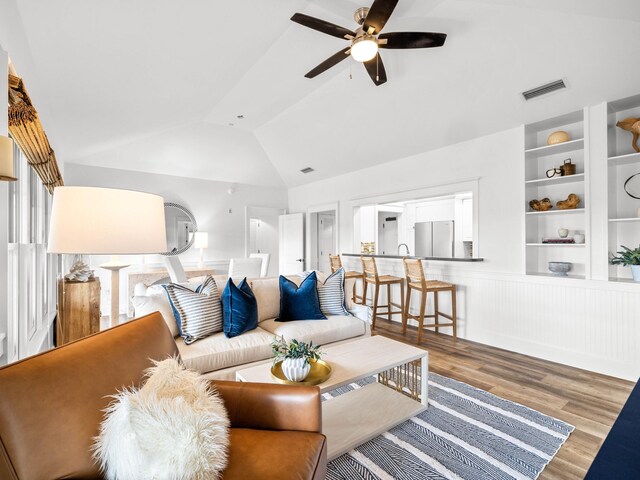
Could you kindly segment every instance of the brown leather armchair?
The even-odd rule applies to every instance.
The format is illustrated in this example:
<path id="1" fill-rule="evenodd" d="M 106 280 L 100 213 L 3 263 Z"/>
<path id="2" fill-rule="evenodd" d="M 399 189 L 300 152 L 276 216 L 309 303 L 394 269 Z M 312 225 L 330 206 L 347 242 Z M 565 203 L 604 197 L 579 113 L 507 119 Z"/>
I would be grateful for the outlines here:
<path id="1" fill-rule="evenodd" d="M 177 347 L 162 317 L 156 313 L 10 365 L 0 369 L 0 479 L 25 480 L 69 478 L 98 479 L 102 477 L 92 458 L 90 447 L 99 429 L 110 396 L 123 387 L 139 385 L 152 359 L 159 360 L 178 354 Z M 321 410 L 319 390 L 315 387 L 304 387 L 232 382 L 213 382 L 224 400 L 229 413 L 231 424 L 229 460 L 223 479 L 324 479 L 327 461 L 326 438 L 321 433 Z"/>

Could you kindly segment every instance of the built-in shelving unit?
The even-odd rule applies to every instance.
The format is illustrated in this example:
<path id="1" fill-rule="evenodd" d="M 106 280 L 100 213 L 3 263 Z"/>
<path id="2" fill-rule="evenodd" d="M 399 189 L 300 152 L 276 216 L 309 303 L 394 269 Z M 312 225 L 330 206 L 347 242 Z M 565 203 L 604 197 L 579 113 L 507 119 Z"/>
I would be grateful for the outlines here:
<path id="1" fill-rule="evenodd" d="M 611 218 L 610 217 L 609 222 L 640 222 L 640 217 L 631 217 L 627 218 Z"/>
<path id="2" fill-rule="evenodd" d="M 525 215 L 538 216 L 547 216 L 566 215 L 570 215 L 584 213 L 585 209 L 583 208 L 572 209 L 562 210 L 558 209 L 545 211 L 527 211 Z"/>
<path id="3" fill-rule="evenodd" d="M 584 173 L 565 176 L 556 176 L 549 178 L 545 178 L 530 180 L 528 180 L 524 183 L 527 185 L 535 185 L 540 186 L 553 185 L 557 185 L 569 183 L 584 182 Z"/>
<path id="4" fill-rule="evenodd" d="M 548 155 L 561 154 L 581 150 L 584 148 L 584 138 L 579 138 L 581 139 L 572 140 L 562 143 L 551 145 L 545 145 L 528 149 L 525 150 L 525 156 L 533 158 L 538 157 L 543 155 L 547 156 Z"/>
<path id="5" fill-rule="evenodd" d="M 608 158 L 609 166 L 616 166 L 634 164 L 638 164 L 640 161 L 640 153 L 630 153 L 628 154 L 619 155 L 613 156 Z"/>
<path id="6" fill-rule="evenodd" d="M 609 254 L 615 254 L 623 244 L 633 249 L 640 244 L 640 219 L 637 212 L 640 207 L 640 200 L 633 198 L 626 194 L 623 187 L 625 180 L 635 173 L 640 173 L 640 153 L 635 152 L 632 146 L 632 134 L 616 126 L 617 122 L 629 117 L 640 118 L 640 95 L 608 103 L 607 113 L 608 197 L 608 248 Z M 609 281 L 632 283 L 630 268 L 621 266 L 609 265 Z"/>
<path id="7" fill-rule="evenodd" d="M 567 247 L 585 247 L 584 243 L 580 244 L 576 243 L 527 243 L 526 246 L 531 247 L 558 247 L 562 248 Z"/>
<path id="8" fill-rule="evenodd" d="M 553 261 L 565 261 L 574 264 L 569 276 L 560 278 L 584 279 L 589 277 L 588 246 L 588 236 L 585 244 L 549 243 L 542 243 L 542 238 L 559 238 L 558 229 L 563 228 L 569 229 L 569 235 L 584 234 L 588 229 L 588 202 L 586 185 L 588 173 L 588 152 L 584 149 L 588 142 L 588 131 L 585 127 L 586 109 L 525 126 L 525 148 L 524 153 L 525 169 L 525 249 L 526 271 L 527 275 L 553 276 L 548 269 L 548 262 Z M 546 171 L 561 167 L 569 158 L 576 167 L 576 174 L 563 176 L 557 174 L 548 179 Z M 567 198 L 570 193 L 577 194 L 582 200 L 577 209 L 561 210 L 557 208 L 556 203 Z M 541 199 L 546 197 L 552 201 L 553 209 L 542 212 L 532 210 L 528 202 L 533 199 Z M 570 141 L 553 145 L 547 145 L 547 140 L 550 134 L 559 130 L 565 130 L 570 135 Z"/>

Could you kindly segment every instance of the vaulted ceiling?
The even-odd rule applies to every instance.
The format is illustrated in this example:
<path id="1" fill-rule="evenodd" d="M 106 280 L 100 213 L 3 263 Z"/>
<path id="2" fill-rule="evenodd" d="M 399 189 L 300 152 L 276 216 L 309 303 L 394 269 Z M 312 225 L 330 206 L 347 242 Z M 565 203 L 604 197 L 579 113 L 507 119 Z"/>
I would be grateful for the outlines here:
<path id="1" fill-rule="evenodd" d="M 119 0 L 1 0 L 0 14 L 17 10 L 22 29 L 0 32 L 0 44 L 9 50 L 19 34 L 22 48 L 9 52 L 19 72 L 27 70 L 34 74 L 35 98 L 46 104 L 43 121 L 59 158 L 69 162 L 263 185 L 293 186 L 370 166 L 580 108 L 589 104 L 639 93 L 640 2 L 633 0 L 401 0 L 384 31 L 411 30 L 445 32 L 449 36 L 443 48 L 411 51 L 391 50 L 382 51 L 389 82 L 376 88 L 361 65 L 349 59 L 311 81 L 302 75 L 346 45 L 344 41 L 305 28 L 288 20 L 297 11 L 354 29 L 353 11 L 363 4 L 349 0 L 235 0 L 231 1 Z M 518 92 L 558 78 L 567 78 L 569 90 L 525 103 Z M 306 176 L 298 171 L 310 165 L 317 171 Z"/>

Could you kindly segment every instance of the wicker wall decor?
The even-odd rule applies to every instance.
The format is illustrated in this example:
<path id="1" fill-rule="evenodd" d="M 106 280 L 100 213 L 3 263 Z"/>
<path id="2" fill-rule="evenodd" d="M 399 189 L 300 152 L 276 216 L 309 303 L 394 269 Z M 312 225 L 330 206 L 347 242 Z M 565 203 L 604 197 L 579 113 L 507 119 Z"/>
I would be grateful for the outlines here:
<path id="1" fill-rule="evenodd" d="M 28 162 L 38 175 L 48 191 L 52 193 L 55 187 L 64 185 L 56 159 L 55 154 L 50 145 L 35 108 L 32 103 L 21 78 L 9 74 L 9 108 L 8 113 L 9 131 L 12 137 L 26 157 Z"/>

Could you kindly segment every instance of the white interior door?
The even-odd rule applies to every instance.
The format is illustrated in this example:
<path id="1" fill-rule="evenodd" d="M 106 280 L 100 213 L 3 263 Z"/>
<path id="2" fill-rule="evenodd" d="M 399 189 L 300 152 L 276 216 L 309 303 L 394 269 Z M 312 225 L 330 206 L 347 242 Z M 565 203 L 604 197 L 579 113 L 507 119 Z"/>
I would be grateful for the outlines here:
<path id="1" fill-rule="evenodd" d="M 397 253 L 398 249 L 398 227 L 397 216 L 392 216 L 382 211 L 379 215 L 379 242 L 378 253 L 388 255 Z"/>
<path id="2" fill-rule="evenodd" d="M 320 271 L 328 273 L 330 272 L 330 265 L 329 256 L 333 251 L 335 247 L 335 218 L 334 214 L 319 213 L 318 216 L 318 265 L 317 267 Z"/>
<path id="3" fill-rule="evenodd" d="M 286 275 L 295 274 L 304 271 L 305 264 L 304 261 L 304 214 L 300 213 L 284 215 L 279 216 L 279 254 L 280 275 Z"/>

